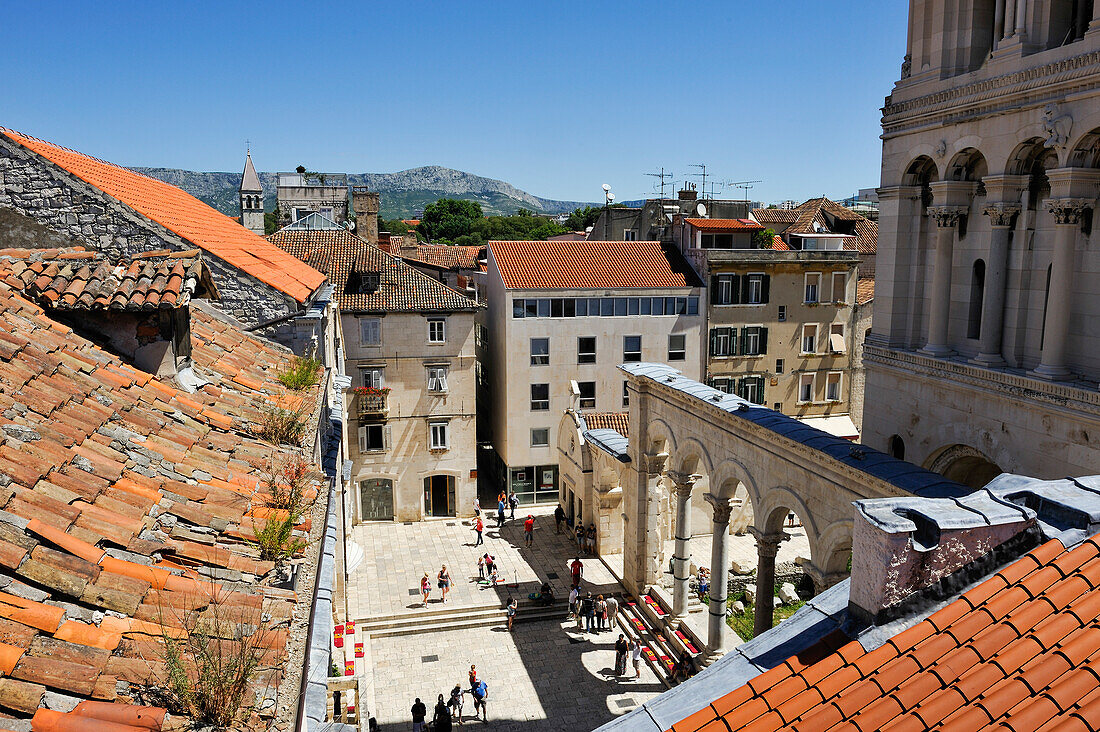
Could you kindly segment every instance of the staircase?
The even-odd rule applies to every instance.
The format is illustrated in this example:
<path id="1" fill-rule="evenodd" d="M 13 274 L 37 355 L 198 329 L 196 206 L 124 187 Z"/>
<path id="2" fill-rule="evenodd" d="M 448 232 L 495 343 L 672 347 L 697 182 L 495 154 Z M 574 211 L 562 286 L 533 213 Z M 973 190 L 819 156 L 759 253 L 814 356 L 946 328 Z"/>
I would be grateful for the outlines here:
<path id="1" fill-rule="evenodd" d="M 638 599 L 624 599 L 620 604 L 618 623 L 626 635 L 643 646 L 642 657 L 666 687 L 671 687 L 670 675 L 674 663 L 685 653 L 690 657 L 695 668 L 699 670 L 700 648 L 692 638 L 680 630 L 669 632 L 665 630 L 670 613 L 655 598 L 647 594 Z"/>
<path id="2" fill-rule="evenodd" d="M 376 616 L 357 622 L 356 629 L 374 638 L 391 637 L 429 632 L 481 627 L 507 626 L 507 610 L 496 603 L 491 605 L 435 608 L 389 615 Z M 558 601 L 548 606 L 538 605 L 528 600 L 519 602 L 515 623 L 545 620 L 564 620 L 568 610 L 566 601 Z"/>

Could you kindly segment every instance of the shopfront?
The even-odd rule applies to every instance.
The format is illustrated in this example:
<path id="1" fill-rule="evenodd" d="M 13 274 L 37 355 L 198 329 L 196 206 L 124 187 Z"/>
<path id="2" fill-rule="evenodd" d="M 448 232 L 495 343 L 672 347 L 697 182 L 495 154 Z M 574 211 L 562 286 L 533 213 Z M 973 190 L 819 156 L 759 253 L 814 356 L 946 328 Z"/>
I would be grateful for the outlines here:
<path id="1" fill-rule="evenodd" d="M 521 504 L 527 505 L 535 503 L 554 503 L 558 501 L 558 465 L 544 465 L 515 468 L 510 469 L 510 487 L 515 493 Z"/>

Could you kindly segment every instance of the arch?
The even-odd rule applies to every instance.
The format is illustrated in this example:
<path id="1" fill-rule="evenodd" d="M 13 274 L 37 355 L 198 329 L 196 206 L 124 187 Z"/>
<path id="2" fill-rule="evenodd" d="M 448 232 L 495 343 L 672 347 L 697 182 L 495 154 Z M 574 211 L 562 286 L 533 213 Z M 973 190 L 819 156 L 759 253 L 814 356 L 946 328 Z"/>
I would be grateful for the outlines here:
<path id="1" fill-rule="evenodd" d="M 797 491 L 785 486 L 777 486 L 767 490 L 756 514 L 756 529 L 766 535 L 778 533 L 782 529 L 784 520 L 789 512 L 794 512 L 803 522 L 803 526 L 806 530 L 811 552 L 811 561 L 817 564 L 818 538 L 820 534 L 818 523 L 819 516 L 815 516 L 809 509 Z"/>
<path id="2" fill-rule="evenodd" d="M 925 467 L 951 480 L 976 489 L 981 488 L 998 475 L 1004 472 L 995 462 L 978 450 L 967 445 L 955 444 L 942 448 L 934 453 L 927 462 Z"/>
<path id="3" fill-rule="evenodd" d="M 956 153 L 948 164 L 944 178 L 946 180 L 979 182 L 988 172 L 988 165 L 984 156 L 980 151 L 973 147 L 967 147 Z"/>
<path id="4" fill-rule="evenodd" d="M 903 181 L 903 185 L 922 185 L 939 180 L 938 168 L 933 160 L 929 157 L 925 155 L 920 155 L 912 161 L 906 166 Z"/>
<path id="5" fill-rule="evenodd" d="M 903 438 L 899 434 L 894 434 L 887 440 L 887 453 L 893 457 L 900 460 L 904 460 L 905 456 L 905 443 Z"/>
<path id="6" fill-rule="evenodd" d="M 1067 158 L 1067 167 L 1100 168 L 1100 126 L 1087 132 L 1076 142 Z"/>
<path id="7" fill-rule="evenodd" d="M 760 506 L 760 493 L 753 477 L 745 466 L 740 462 L 728 456 L 714 470 L 711 482 L 712 491 L 720 497 L 733 498 L 739 483 L 744 485 L 754 506 Z"/>
<path id="8" fill-rule="evenodd" d="M 1043 138 L 1037 137 L 1032 137 L 1018 144 L 1008 158 L 1004 171 L 1005 175 L 1027 175 L 1031 173 L 1035 163 L 1039 160 L 1054 152 L 1050 149 L 1045 147 Z"/>
<path id="9" fill-rule="evenodd" d="M 970 298 L 967 332 L 967 339 L 980 339 L 985 280 L 985 261 L 979 258 L 973 263 L 972 272 Z"/>
<path id="10" fill-rule="evenodd" d="M 678 450 L 674 431 L 667 422 L 659 418 L 655 418 L 648 423 L 643 433 L 646 437 L 646 443 L 640 443 L 639 447 L 642 452 L 653 451 L 666 453 L 671 456 Z"/>
<path id="11" fill-rule="evenodd" d="M 688 437 L 681 442 L 674 452 L 670 454 L 669 464 L 676 467 L 674 469 L 689 473 L 701 473 L 709 477 L 713 472 L 713 463 L 706 446 L 695 437 Z"/>
<path id="12" fill-rule="evenodd" d="M 820 548 L 821 563 L 820 568 L 826 576 L 844 574 L 849 573 L 848 564 L 852 551 L 853 522 L 849 520 L 843 520 L 829 524 L 823 531 L 818 541 Z"/>

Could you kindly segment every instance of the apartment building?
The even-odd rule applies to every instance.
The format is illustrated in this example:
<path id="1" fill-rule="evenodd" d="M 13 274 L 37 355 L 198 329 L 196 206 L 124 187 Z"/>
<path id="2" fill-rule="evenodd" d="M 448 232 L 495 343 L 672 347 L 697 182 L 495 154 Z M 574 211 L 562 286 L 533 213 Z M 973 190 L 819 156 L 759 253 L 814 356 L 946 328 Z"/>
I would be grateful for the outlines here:
<path id="1" fill-rule="evenodd" d="M 582 413 L 619 411 L 628 405 L 623 374 L 615 367 L 621 363 L 647 361 L 669 363 L 692 378 L 701 378 L 705 350 L 703 334 L 706 307 L 701 281 L 677 249 L 652 242 L 552 241 L 491 241 L 488 248 L 486 353 L 489 357 L 483 377 L 491 417 L 492 473 L 495 484 L 512 488 L 524 502 L 558 500 L 557 429 L 566 408 Z"/>
<path id="2" fill-rule="evenodd" d="M 789 244 L 777 236 L 765 236 L 765 226 L 752 219 L 723 219 L 676 216 L 672 232 L 677 246 L 708 285 L 705 377 L 710 386 L 807 421 L 838 436 L 853 439 L 859 436 L 850 415 L 851 354 L 855 335 L 852 327 L 859 257 L 854 236 L 823 231 L 799 236 Z"/>
<path id="3" fill-rule="evenodd" d="M 329 275 L 340 305 L 345 369 L 353 384 L 347 395 L 346 452 L 352 459 L 354 521 L 392 520 L 415 521 L 432 516 L 469 516 L 477 487 L 474 322 L 479 306 L 471 299 L 366 242 L 330 220 L 326 228 L 317 228 L 315 215 L 308 229 L 289 226 L 268 237 L 273 243 Z"/>

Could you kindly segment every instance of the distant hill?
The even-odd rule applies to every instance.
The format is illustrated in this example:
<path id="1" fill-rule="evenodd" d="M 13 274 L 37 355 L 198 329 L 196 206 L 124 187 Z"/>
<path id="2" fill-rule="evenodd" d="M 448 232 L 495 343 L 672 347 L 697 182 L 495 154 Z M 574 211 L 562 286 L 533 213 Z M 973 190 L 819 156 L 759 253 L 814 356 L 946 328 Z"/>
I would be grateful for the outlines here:
<path id="1" fill-rule="evenodd" d="M 428 204 L 445 197 L 477 201 L 487 214 L 510 214 L 522 207 L 537 213 L 552 214 L 566 212 L 587 204 L 583 202 L 551 200 L 532 195 L 505 182 L 438 166 L 427 166 L 393 173 L 373 173 L 349 174 L 349 184 L 362 185 L 381 193 L 381 213 L 384 218 L 408 218 Z M 237 193 L 241 179 L 241 173 L 191 171 L 171 168 L 134 168 L 136 171 L 179 187 L 227 215 L 236 216 L 239 212 Z M 259 173 L 267 210 L 273 210 L 276 200 L 275 173 Z"/>

